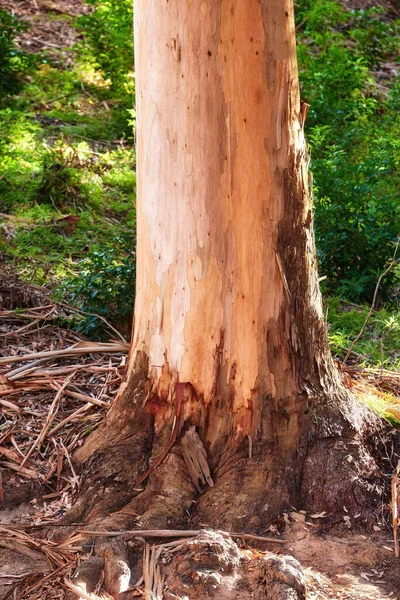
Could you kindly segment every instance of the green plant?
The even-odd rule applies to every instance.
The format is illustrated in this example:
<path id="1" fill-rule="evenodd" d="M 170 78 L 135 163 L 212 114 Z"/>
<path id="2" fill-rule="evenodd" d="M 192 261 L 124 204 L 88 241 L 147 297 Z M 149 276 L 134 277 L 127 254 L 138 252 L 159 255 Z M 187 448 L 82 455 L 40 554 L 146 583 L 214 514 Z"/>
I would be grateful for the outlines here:
<path id="1" fill-rule="evenodd" d="M 90 253 L 79 265 L 79 271 L 76 275 L 66 278 L 59 290 L 59 295 L 67 299 L 85 313 L 77 324 L 76 328 L 91 337 L 101 338 L 105 333 L 104 324 L 96 315 L 102 316 L 114 325 L 124 321 L 129 321 L 133 313 L 136 271 L 135 238 L 133 232 L 128 232 L 113 240 L 113 244 L 101 250 Z"/>
<path id="2" fill-rule="evenodd" d="M 20 88 L 21 82 L 21 76 L 26 73 L 29 67 L 32 63 L 32 57 L 18 48 L 15 41 L 15 37 L 20 33 L 27 30 L 27 25 L 6 11 L 0 8 L 0 97 L 10 93 L 15 93 Z"/>
<path id="3" fill-rule="evenodd" d="M 94 10 L 77 18 L 77 25 L 84 37 L 84 41 L 79 47 L 79 52 L 97 68 L 104 78 L 103 88 L 109 88 L 108 95 L 113 97 L 113 111 L 119 126 L 118 136 L 132 138 L 132 126 L 129 116 L 135 101 L 134 82 L 133 5 L 132 0 L 86 0 L 87 3 L 93 5 Z M 104 90 L 98 88 L 96 93 L 100 98 Z"/>
<path id="4" fill-rule="evenodd" d="M 362 364 L 395 369 L 400 368 L 400 315 L 398 311 L 391 312 L 386 308 L 382 308 L 373 312 L 362 337 L 359 340 L 354 348 L 355 355 L 351 356 L 352 360 L 358 355 L 358 362 Z M 349 304 L 347 300 L 336 297 L 326 298 L 329 329 L 329 338 L 331 349 L 334 355 L 343 359 L 349 347 L 360 331 L 369 311 L 369 306 Z"/>
<path id="5" fill-rule="evenodd" d="M 132 83 L 132 76 L 134 65 L 133 32 L 133 2 L 129 0 L 85 0 L 94 6 L 94 10 L 88 14 L 79 17 L 77 23 L 83 32 L 93 51 L 94 57 L 105 78 L 110 80 L 112 85 L 117 88 L 131 87 Z"/>
<path id="6" fill-rule="evenodd" d="M 399 83 L 385 81 L 385 95 L 381 94 L 382 85 L 376 81 L 373 69 L 378 69 L 384 61 L 392 60 L 400 53 L 400 21 L 389 20 L 383 9 L 350 11 L 334 0 L 298 0 L 296 4 L 298 28 L 298 51 L 302 96 L 311 106 L 306 124 L 307 138 L 310 144 L 315 188 L 317 246 L 322 274 L 327 277 L 324 287 L 328 293 L 339 293 L 355 301 L 370 300 L 377 279 L 392 256 L 394 243 L 400 229 L 400 188 L 399 173 L 400 151 L 400 125 L 398 106 Z M 382 295 L 387 297 L 398 281 L 398 271 L 393 270 L 382 284 Z"/>

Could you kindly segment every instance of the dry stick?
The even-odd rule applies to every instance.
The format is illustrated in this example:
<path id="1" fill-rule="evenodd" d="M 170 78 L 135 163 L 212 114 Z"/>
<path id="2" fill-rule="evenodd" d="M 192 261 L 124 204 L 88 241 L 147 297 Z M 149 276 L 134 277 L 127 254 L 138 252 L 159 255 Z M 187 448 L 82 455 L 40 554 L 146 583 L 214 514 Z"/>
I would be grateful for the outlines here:
<path id="1" fill-rule="evenodd" d="M 125 536 L 149 538 L 182 538 L 198 536 L 203 530 L 142 530 L 114 531 L 109 532 L 105 531 L 95 531 L 77 530 L 78 533 L 93 537 L 116 537 Z M 288 540 L 277 539 L 269 537 L 266 537 L 243 533 L 228 532 L 222 531 L 216 531 L 226 537 L 237 537 L 243 539 L 256 540 L 270 543 L 283 544 L 288 543 Z"/>
<path id="2" fill-rule="evenodd" d="M 49 409 L 45 422 L 41 431 L 39 435 L 33 444 L 30 449 L 21 463 L 20 469 L 23 467 L 37 446 L 39 448 L 41 444 L 45 438 L 48 431 L 57 413 L 60 400 L 64 390 L 74 375 L 73 372 L 66 380 L 57 393 Z"/>
<path id="3" fill-rule="evenodd" d="M 79 399 L 91 404 L 96 405 L 103 408 L 109 408 L 111 407 L 111 403 L 107 401 L 103 401 L 81 393 L 70 391 L 72 390 L 66 389 L 64 394 L 73 398 Z"/>
<path id="4" fill-rule="evenodd" d="M 72 421 L 76 418 L 79 417 L 85 412 L 92 408 L 93 404 L 89 403 L 87 403 L 87 404 L 80 408 L 56 425 L 48 434 L 50 436 L 60 429 L 66 424 Z"/>
<path id="5" fill-rule="evenodd" d="M 0 358 L 0 364 L 9 364 L 15 362 L 20 362 L 33 359 L 64 357 L 86 354 L 97 353 L 102 353 L 127 352 L 129 348 L 128 344 L 120 344 L 114 343 L 108 344 L 104 343 L 97 346 L 79 347 L 81 348 L 72 347 L 62 350 L 34 353 L 24 355 L 10 356 Z"/>
<path id="6" fill-rule="evenodd" d="M 392 506 L 392 520 L 394 541 L 394 545 L 395 557 L 398 558 L 400 554 L 399 550 L 398 527 L 399 523 L 398 514 L 398 510 L 397 499 L 398 501 L 397 493 L 398 477 L 400 470 L 400 459 L 398 464 L 392 476 L 391 481 L 391 488 L 392 496 L 391 500 Z"/>
<path id="7" fill-rule="evenodd" d="M 27 372 L 32 373 L 40 367 L 40 365 L 49 360 L 48 358 L 43 358 L 38 360 L 34 361 L 30 364 L 22 366 L 7 373 L 5 373 L 5 376 L 8 380 L 13 381 L 20 378 L 20 375 L 23 373 L 27 374 Z"/>
<path id="8" fill-rule="evenodd" d="M 41 39 L 33 36 L 31 36 L 31 39 L 41 44 L 45 47 L 49 47 L 59 49 L 63 49 L 63 46 L 57 45 L 53 43 Z"/>
<path id="9" fill-rule="evenodd" d="M 396 244 L 394 253 L 391 262 L 384 272 L 379 276 L 375 289 L 371 306 L 367 316 L 361 329 L 355 340 L 352 343 L 344 359 L 342 364 L 345 365 L 349 357 L 352 352 L 355 345 L 362 336 L 374 309 L 379 288 L 382 280 L 389 272 L 399 261 L 396 258 L 397 251 L 399 247 L 400 241 L 400 236 L 399 236 Z"/>
<path id="10" fill-rule="evenodd" d="M 96 398 L 92 398 L 91 396 L 77 392 L 71 391 L 66 388 L 64 392 L 68 396 L 99 406 L 103 408 L 111 408 L 111 402 L 105 402 Z M 52 379 L 50 386 L 52 389 L 59 390 L 61 389 L 61 386 L 56 380 Z M 74 370 L 74 375 L 76 372 Z M 47 377 L 50 379 L 50 377 L 46 376 Z"/>
<path id="11" fill-rule="evenodd" d="M 38 474 L 37 472 L 25 467 L 20 467 L 19 463 L 9 462 L 11 461 L 2 460 L 2 466 L 6 467 L 17 472 L 21 476 L 30 479 L 38 479 Z"/>
<path id="12" fill-rule="evenodd" d="M 0 334 L 0 337 L 8 338 L 11 337 L 18 335 L 22 332 L 34 326 L 42 320 L 40 319 L 35 319 L 37 320 L 31 322 L 24 326 L 16 330 Z"/>
<path id="13" fill-rule="evenodd" d="M 37 307 L 31 307 L 28 312 L 16 312 L 15 309 L 9 310 L 0 310 L 0 317 L 7 317 L 14 316 L 17 318 L 30 318 L 37 319 L 37 314 L 31 314 L 42 310 L 53 309 L 57 305 L 53 303 L 51 304 L 45 305 Z M 4 213 L 0 213 L 0 216 L 9 216 Z M 38 288 L 43 290 L 45 288 Z M 29 287 L 34 287 L 33 285 Z"/>
<path id="14" fill-rule="evenodd" d="M 9 401 L 5 400 L 0 400 L 0 404 L 18 413 L 20 412 L 20 408 L 15 404 Z"/>

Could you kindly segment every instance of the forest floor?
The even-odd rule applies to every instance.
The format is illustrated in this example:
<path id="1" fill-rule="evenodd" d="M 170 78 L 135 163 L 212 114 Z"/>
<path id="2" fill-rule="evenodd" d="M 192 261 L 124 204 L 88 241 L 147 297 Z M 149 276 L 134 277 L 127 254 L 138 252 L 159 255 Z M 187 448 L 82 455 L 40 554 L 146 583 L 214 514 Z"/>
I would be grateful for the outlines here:
<path id="1" fill-rule="evenodd" d="M 65 326 L 74 308 L 54 302 L 47 289 L 26 283 L 8 271 L 1 271 L 0 276 L 0 404 L 2 409 L 0 427 L 0 599 L 16 597 L 22 600 L 65 598 L 76 566 L 89 558 L 82 546 L 82 538 L 68 530 L 67 541 L 52 542 L 48 532 L 60 530 L 59 521 L 70 506 L 81 484 L 80 473 L 75 471 L 72 456 L 91 430 L 96 428 L 110 406 L 123 376 L 128 345 L 111 333 L 109 344 L 92 342 Z M 373 600 L 400 599 L 400 577 L 399 560 L 394 557 L 393 536 L 390 523 L 390 474 L 396 457 L 387 455 L 388 497 L 371 522 L 350 521 L 343 506 L 343 521 L 331 522 L 328 514 L 308 515 L 294 507 L 264 534 L 287 542 L 283 545 L 267 544 L 256 540 L 241 544 L 243 556 L 247 559 L 271 550 L 294 556 L 300 561 L 305 571 L 309 600 Z M 358 389 L 361 397 L 363 386 L 373 389 L 368 375 L 361 375 L 350 366 L 343 376 L 345 383 Z M 130 597 L 143 596 L 143 588 L 134 589 Z"/>

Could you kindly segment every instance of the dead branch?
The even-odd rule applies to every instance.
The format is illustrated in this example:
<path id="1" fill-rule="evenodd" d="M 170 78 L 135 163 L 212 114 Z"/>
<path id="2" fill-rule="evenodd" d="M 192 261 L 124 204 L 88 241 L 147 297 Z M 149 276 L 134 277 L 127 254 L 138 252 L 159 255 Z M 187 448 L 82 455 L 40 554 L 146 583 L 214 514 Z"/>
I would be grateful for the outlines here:
<path id="1" fill-rule="evenodd" d="M 72 347 L 65 349 L 46 352 L 32 353 L 23 355 L 9 356 L 0 358 L 0 364 L 8 364 L 16 362 L 20 362 L 33 359 L 52 358 L 56 358 L 74 356 L 85 354 L 100 353 L 127 353 L 129 349 L 129 345 L 126 343 L 90 343 L 88 346 Z"/>
<path id="2" fill-rule="evenodd" d="M 77 533 L 90 537 L 141 537 L 145 539 L 148 538 L 180 538 L 195 537 L 201 534 L 203 530 L 139 530 L 117 531 L 110 531 L 112 532 L 103 531 L 83 530 L 77 530 Z M 284 544 L 288 543 L 288 540 L 278 539 L 254 535 L 253 534 L 218 531 L 221 535 L 228 537 L 236 537 L 242 539 L 256 540 L 269 543 Z"/>

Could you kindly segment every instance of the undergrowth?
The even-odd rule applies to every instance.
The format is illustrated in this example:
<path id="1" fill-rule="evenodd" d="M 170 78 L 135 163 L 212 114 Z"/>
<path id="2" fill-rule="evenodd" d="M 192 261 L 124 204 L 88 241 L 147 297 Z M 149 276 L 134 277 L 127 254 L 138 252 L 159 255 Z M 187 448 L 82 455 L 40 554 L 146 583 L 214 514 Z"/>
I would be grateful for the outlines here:
<path id="1" fill-rule="evenodd" d="M 386 369 L 400 369 L 400 311 L 381 308 L 373 312 L 368 322 L 364 333 L 353 349 L 354 353 L 350 357 L 351 362 L 363 366 L 375 366 Z M 326 300 L 326 311 L 329 327 L 329 339 L 332 353 L 341 360 L 346 356 L 348 350 L 360 331 L 369 312 L 369 305 L 360 306 L 349 303 L 348 300 L 332 297 Z"/>
<path id="2" fill-rule="evenodd" d="M 400 20 L 389 19 L 387 11 L 380 7 L 363 10 L 347 10 L 336 0 L 296 0 L 299 68 L 303 100 L 311 104 L 306 124 L 306 133 L 311 149 L 316 215 L 316 232 L 321 274 L 325 276 L 324 287 L 327 292 L 346 297 L 355 302 L 370 301 L 379 275 L 390 261 L 400 229 L 400 128 L 399 105 L 400 79 L 398 73 L 400 49 Z M 381 297 L 387 298 L 399 279 L 399 270 L 393 269 L 382 282 Z"/>
<path id="3" fill-rule="evenodd" d="M 84 36 L 75 48 L 73 63 L 66 68 L 62 49 L 54 61 L 54 54 L 29 55 L 19 50 L 16 36 L 27 27 L 9 14 L 6 18 L 0 10 L 0 59 L 5 52 L 2 45 L 2 22 L 10 23 L 7 49 L 9 60 L 0 69 L 7 87 L 0 88 L 0 255 L 28 280 L 57 289 L 59 298 L 75 303 L 79 308 L 108 317 L 115 322 L 128 319 L 127 314 L 133 310 L 135 262 L 135 156 L 133 140 L 134 89 L 133 82 L 133 42 L 131 38 L 132 23 L 127 3 L 103 1 L 95 3 L 95 11 L 75 20 L 76 29 Z M 95 338 L 105 334 L 100 321 L 88 315 L 78 323 L 78 328 Z M 121 40 L 118 54 L 110 46 L 119 36 Z M 121 26 L 121 9 L 125 15 L 124 30 Z M 4 79 L 5 68 L 9 77 Z"/>

